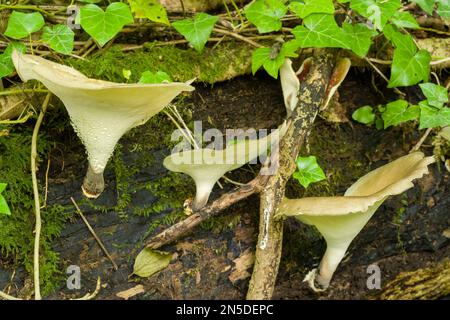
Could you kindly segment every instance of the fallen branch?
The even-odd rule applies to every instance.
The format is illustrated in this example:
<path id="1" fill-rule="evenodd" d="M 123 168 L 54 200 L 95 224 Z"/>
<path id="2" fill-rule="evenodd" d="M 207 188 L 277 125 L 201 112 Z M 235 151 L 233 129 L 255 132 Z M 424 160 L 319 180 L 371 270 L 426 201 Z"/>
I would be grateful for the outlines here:
<path id="1" fill-rule="evenodd" d="M 187 218 L 164 230 L 152 238 L 146 243 L 146 247 L 157 249 L 167 244 L 171 243 L 188 234 L 197 226 L 211 217 L 214 216 L 230 206 L 250 196 L 251 195 L 259 192 L 268 180 L 268 176 L 258 175 L 257 177 L 245 185 L 225 194 L 197 212 L 191 215 Z"/>
<path id="2" fill-rule="evenodd" d="M 274 218 L 280 203 L 284 196 L 286 183 L 296 169 L 295 160 L 303 143 L 310 133 L 315 119 L 326 97 L 326 90 L 331 77 L 334 62 L 333 55 L 323 50 L 318 50 L 314 56 L 309 71 L 304 81 L 300 83 L 299 101 L 291 117 L 292 121 L 280 144 L 279 154 L 279 167 L 276 173 L 270 177 L 261 194 L 260 203 L 260 217 L 258 242 L 256 250 L 255 263 L 246 298 L 252 300 L 271 299 L 278 271 L 282 248 L 283 230 L 283 221 Z"/>

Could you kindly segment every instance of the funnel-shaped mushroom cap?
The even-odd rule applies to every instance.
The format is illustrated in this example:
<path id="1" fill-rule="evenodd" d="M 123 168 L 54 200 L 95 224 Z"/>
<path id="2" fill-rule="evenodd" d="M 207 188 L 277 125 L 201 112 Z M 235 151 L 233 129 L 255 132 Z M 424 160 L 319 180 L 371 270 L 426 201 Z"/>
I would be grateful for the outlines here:
<path id="1" fill-rule="evenodd" d="M 214 185 L 226 172 L 234 170 L 249 162 L 256 160 L 259 156 L 264 154 L 269 148 L 277 145 L 280 139 L 286 131 L 286 123 L 285 123 L 264 138 L 249 140 L 240 140 L 235 144 L 230 145 L 221 150 L 209 149 L 209 148 L 184 151 L 179 152 L 166 157 L 163 163 L 166 168 L 170 171 L 184 173 L 192 177 L 196 185 L 196 196 L 193 205 L 193 209 L 196 210 L 206 205 Z"/>
<path id="2" fill-rule="evenodd" d="M 300 87 L 300 83 L 298 78 L 292 67 L 292 62 L 290 59 L 286 59 L 280 69 L 280 79 L 284 98 L 285 108 L 286 106 L 287 115 L 289 116 L 295 108 L 298 102 L 298 96 Z"/>
<path id="3" fill-rule="evenodd" d="M 327 287 L 336 268 L 344 256 L 349 245 L 369 220 L 385 199 L 392 195 L 397 195 L 413 187 L 412 181 L 419 178 L 428 173 L 428 165 L 435 161 L 434 157 L 426 157 L 420 152 L 414 152 L 372 171 L 361 178 L 348 189 L 343 197 L 314 197 L 298 199 L 284 199 L 280 205 L 279 214 L 296 217 L 301 221 L 316 227 L 327 241 L 327 249 L 319 268 L 319 274 L 316 280 L 323 289 Z M 314 279 L 308 279 L 314 290 Z"/>
<path id="4" fill-rule="evenodd" d="M 74 128 L 86 147 L 90 164 L 94 172 L 98 173 L 103 171 L 109 158 L 113 151 L 116 144 L 123 134 L 134 126 L 141 124 L 160 111 L 174 99 L 181 91 L 193 91 L 193 87 L 186 83 L 142 84 L 122 84 L 92 79 L 88 78 L 76 70 L 72 68 L 46 60 L 40 57 L 24 54 L 14 51 L 12 55 L 12 59 L 19 75 L 24 82 L 33 79 L 40 81 L 53 93 L 61 99 L 68 111 Z"/>

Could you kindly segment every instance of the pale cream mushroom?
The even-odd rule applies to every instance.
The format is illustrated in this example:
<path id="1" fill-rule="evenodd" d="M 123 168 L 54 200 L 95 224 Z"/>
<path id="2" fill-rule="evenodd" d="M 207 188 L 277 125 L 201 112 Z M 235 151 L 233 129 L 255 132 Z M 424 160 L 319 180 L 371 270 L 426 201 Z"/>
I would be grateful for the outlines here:
<path id="1" fill-rule="evenodd" d="M 361 178 L 348 189 L 343 196 L 329 197 L 313 197 L 298 199 L 284 199 L 280 205 L 278 215 L 293 216 L 305 223 L 316 227 L 323 236 L 327 244 L 327 248 L 318 269 L 318 274 L 316 269 L 312 270 L 305 279 L 314 290 L 319 291 L 324 290 L 328 287 L 332 277 L 338 265 L 343 258 L 350 244 L 370 219 L 381 204 L 391 195 L 398 195 L 414 186 L 412 181 L 419 178 L 428 173 L 428 165 L 435 161 L 434 157 L 426 157 L 420 152 L 413 152 L 372 171 Z"/>
<path id="2" fill-rule="evenodd" d="M 297 105 L 300 87 L 300 79 L 304 77 L 309 71 L 312 59 L 307 57 L 303 62 L 297 72 L 295 72 L 292 67 L 292 62 L 290 59 L 286 59 L 280 69 L 280 79 L 284 100 L 288 118 L 291 115 Z M 320 109 L 325 109 L 338 88 L 345 78 L 351 66 L 351 61 L 347 58 L 342 58 L 337 61 L 325 93 L 326 98 Z"/>
<path id="3" fill-rule="evenodd" d="M 33 79 L 40 81 L 54 94 L 62 100 L 70 116 L 72 125 L 85 146 L 88 154 L 89 166 L 82 188 L 85 195 L 90 198 L 96 198 L 102 193 L 104 186 L 103 171 L 118 141 L 129 129 L 142 124 L 160 111 L 172 101 L 175 97 L 183 91 L 191 91 L 195 89 L 187 83 L 139 84 L 121 84 L 87 78 L 85 75 L 70 67 L 52 62 L 37 56 L 24 54 L 14 51 L 11 58 L 22 81 Z"/>
<path id="4" fill-rule="evenodd" d="M 193 204 L 193 210 L 197 210 L 205 206 L 209 198 L 211 192 L 216 182 L 226 173 L 240 167 L 249 162 L 255 161 L 258 157 L 264 154 L 270 148 L 276 147 L 280 139 L 284 134 L 287 127 L 285 123 L 276 130 L 262 138 L 250 140 L 240 140 L 235 144 L 230 145 L 221 150 L 217 150 L 208 148 L 182 151 L 166 157 L 163 163 L 166 168 L 171 171 L 183 173 L 188 175 L 194 180 L 196 187 L 196 195 Z"/>

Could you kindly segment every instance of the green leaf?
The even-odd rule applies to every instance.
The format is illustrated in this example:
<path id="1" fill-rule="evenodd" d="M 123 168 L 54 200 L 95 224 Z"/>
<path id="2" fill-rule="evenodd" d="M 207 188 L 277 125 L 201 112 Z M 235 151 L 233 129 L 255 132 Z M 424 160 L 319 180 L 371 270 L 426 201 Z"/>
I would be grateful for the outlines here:
<path id="1" fill-rule="evenodd" d="M 142 73 L 138 83 L 141 84 L 156 84 L 166 82 L 170 83 L 172 80 L 170 76 L 166 73 L 162 71 L 158 71 L 155 73 L 150 72 L 152 71 L 146 71 Z"/>
<path id="2" fill-rule="evenodd" d="M 5 199 L 1 194 L 6 188 L 7 184 L 5 183 L 0 183 L 0 214 L 9 215 L 11 214 L 9 207 Z"/>
<path id="3" fill-rule="evenodd" d="M 296 41 L 289 41 L 285 43 L 284 42 L 278 54 L 274 59 L 272 56 L 272 48 L 259 48 L 255 50 L 252 55 L 252 73 L 255 74 L 262 65 L 269 75 L 276 79 L 278 78 L 278 73 L 279 69 L 282 65 L 287 57 L 295 57 L 298 55 L 294 52 L 298 49 L 298 45 Z"/>
<path id="4" fill-rule="evenodd" d="M 342 29 L 338 27 L 333 15 L 325 14 L 312 14 L 304 19 L 304 26 L 297 26 L 292 31 L 300 48 L 305 48 L 312 47 L 321 48 L 326 47 L 349 48 L 346 38 L 346 35 Z"/>
<path id="5" fill-rule="evenodd" d="M 174 22 L 172 24 L 175 29 L 186 38 L 189 42 L 198 52 L 202 51 L 213 29 L 215 24 L 218 20 L 218 16 L 212 16 L 205 13 L 199 13 L 192 19 L 186 19 Z"/>
<path id="6" fill-rule="evenodd" d="M 134 13 L 136 18 L 146 18 L 154 22 L 170 25 L 165 8 L 161 5 L 159 0 L 128 0 L 131 7 L 131 11 Z"/>
<path id="7" fill-rule="evenodd" d="M 49 44 L 50 48 L 54 50 L 59 53 L 68 54 L 72 52 L 74 43 L 74 32 L 66 25 L 62 25 L 54 25 L 52 28 L 48 27 L 44 27 L 43 32 L 41 39 L 45 42 Z"/>
<path id="8" fill-rule="evenodd" d="M 422 9 L 423 10 L 427 13 L 431 15 L 433 12 L 434 8 L 435 0 L 414 0 L 414 2 L 418 4 Z"/>
<path id="9" fill-rule="evenodd" d="M 298 180 L 301 185 L 306 189 L 311 183 L 321 181 L 327 178 L 326 177 L 323 171 L 319 165 L 318 166 L 317 160 L 315 156 L 310 156 L 306 157 L 298 157 L 296 161 L 298 169 L 298 171 L 293 174 L 293 177 Z"/>
<path id="10" fill-rule="evenodd" d="M 416 29 L 420 28 L 420 27 L 415 18 L 408 12 L 403 12 L 397 11 L 394 16 L 390 19 L 393 24 L 400 28 L 407 28 Z"/>
<path id="11" fill-rule="evenodd" d="M 22 53 L 26 53 L 26 47 L 24 44 L 17 42 L 11 42 L 7 47 L 4 52 L 0 55 L 0 78 L 7 76 L 14 72 L 15 68 L 11 58 L 11 56 L 13 49 L 14 49 Z"/>
<path id="12" fill-rule="evenodd" d="M 396 12 L 400 8 L 401 4 L 401 0 L 351 0 L 350 8 L 357 12 L 372 22 L 376 29 L 382 30 L 388 21 Z"/>
<path id="13" fill-rule="evenodd" d="M 304 18 L 311 14 L 316 13 L 334 14 L 334 6 L 332 0 L 305 0 L 305 3 L 297 2 L 291 2 L 289 9 L 298 16 L 303 19 Z"/>
<path id="14" fill-rule="evenodd" d="M 147 247 L 140 252 L 136 258 L 133 271 L 133 274 L 137 275 L 141 277 L 148 277 L 162 270 L 168 266 L 170 262 L 172 255 L 168 253 L 157 251 L 152 250 Z"/>
<path id="15" fill-rule="evenodd" d="M 134 21 L 129 8 L 126 4 L 119 2 L 114 2 L 109 5 L 104 12 L 101 8 L 94 4 L 88 4 L 80 9 L 80 23 L 83 28 L 93 39 L 97 41 L 100 46 L 103 46 L 117 34 L 118 34 L 124 25 L 132 23 Z"/>
<path id="16" fill-rule="evenodd" d="M 413 85 L 421 81 L 428 81 L 428 77 L 429 77 L 431 56 L 427 50 L 418 50 L 410 34 L 403 34 L 394 29 L 393 25 L 387 25 L 383 32 L 387 39 L 393 43 L 395 47 L 392 65 L 391 68 L 391 74 L 388 86 L 390 88 L 400 86 L 408 86 Z"/>
<path id="17" fill-rule="evenodd" d="M 450 125 L 450 108 L 445 107 L 438 109 L 429 105 L 426 100 L 419 103 L 420 109 L 420 122 L 419 129 L 441 127 Z"/>
<path id="18" fill-rule="evenodd" d="M 259 33 L 265 33 L 280 30 L 282 26 L 281 19 L 286 13 L 288 9 L 281 0 L 256 0 L 246 7 L 245 11 L 245 15 L 250 22 L 254 24 L 257 28 Z"/>
<path id="19" fill-rule="evenodd" d="M 450 18 L 450 1 L 448 0 L 439 0 L 438 2 L 438 6 L 437 11 L 438 15 L 446 19 L 446 18 Z"/>
<path id="20" fill-rule="evenodd" d="M 391 126 L 395 126 L 402 123 L 412 120 L 418 119 L 420 114 L 420 110 L 419 106 L 415 105 L 409 106 L 408 102 L 400 99 L 387 104 L 385 110 L 382 114 L 382 118 L 384 122 L 384 127 L 385 129 Z"/>
<path id="21" fill-rule="evenodd" d="M 372 124 L 375 120 L 375 115 L 371 106 L 364 106 L 355 110 L 352 114 L 352 118 L 356 121 L 367 125 Z"/>
<path id="22" fill-rule="evenodd" d="M 342 28 L 345 33 L 345 38 L 351 50 L 360 57 L 366 56 L 371 46 L 372 42 L 371 38 L 377 34 L 376 31 L 369 28 L 364 24 L 357 24 L 353 25 L 348 23 L 343 23 Z"/>
<path id="23" fill-rule="evenodd" d="M 423 93 L 427 99 L 429 105 L 438 108 L 442 108 L 443 104 L 448 102 L 449 101 L 447 89 L 445 87 L 431 83 L 423 83 L 419 85 Z"/>
<path id="24" fill-rule="evenodd" d="M 44 19 L 41 13 L 37 12 L 29 13 L 25 13 L 13 11 L 9 18 L 7 28 L 4 34 L 11 38 L 17 39 L 21 39 L 27 37 L 31 34 L 40 30 L 44 25 Z"/>

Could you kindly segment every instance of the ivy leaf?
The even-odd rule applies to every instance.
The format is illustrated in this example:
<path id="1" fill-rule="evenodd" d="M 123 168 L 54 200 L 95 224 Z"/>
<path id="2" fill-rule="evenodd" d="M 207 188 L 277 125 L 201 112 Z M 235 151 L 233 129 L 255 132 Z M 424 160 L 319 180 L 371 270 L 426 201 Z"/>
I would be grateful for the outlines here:
<path id="1" fill-rule="evenodd" d="M 66 25 L 57 24 L 52 27 L 53 28 L 48 27 L 44 27 L 42 36 L 41 40 L 49 44 L 50 48 L 54 50 L 59 53 L 68 54 L 72 52 L 74 43 L 74 32 Z"/>
<path id="2" fill-rule="evenodd" d="M 274 59 L 272 55 L 272 48 L 259 48 L 255 50 L 252 55 L 252 73 L 255 74 L 262 65 L 269 75 L 276 79 L 278 78 L 278 73 L 279 69 L 282 65 L 287 57 L 295 57 L 298 55 L 294 52 L 298 49 L 298 43 L 294 40 L 295 41 L 289 41 L 283 44 L 277 56 Z"/>
<path id="3" fill-rule="evenodd" d="M 172 24 L 175 29 L 186 38 L 189 42 L 198 52 L 202 51 L 213 29 L 215 24 L 218 20 L 218 16 L 212 16 L 205 13 L 199 13 L 192 19 L 186 19 L 174 22 Z"/>
<path id="4" fill-rule="evenodd" d="M 23 43 L 17 42 L 11 42 L 7 47 L 4 52 L 0 55 L 0 78 L 7 76 L 12 73 L 14 72 L 15 68 L 11 58 L 11 56 L 13 49 L 14 49 L 22 53 L 26 53 L 26 47 Z"/>
<path id="5" fill-rule="evenodd" d="M 133 271 L 133 274 L 137 275 L 141 277 L 148 277 L 162 270 L 168 266 L 170 262 L 172 255 L 168 253 L 153 250 L 146 248 L 140 252 L 136 258 Z"/>
<path id="6" fill-rule="evenodd" d="M 162 23 L 163 24 L 170 25 L 165 8 L 161 5 L 159 0 L 129 0 L 130 7 L 132 12 L 134 13 L 136 18 L 146 18 L 154 22 Z"/>
<path id="7" fill-rule="evenodd" d="M 427 13 L 431 15 L 433 12 L 434 8 L 435 0 L 414 0 L 414 2 L 418 4 L 422 9 L 423 10 Z"/>
<path id="8" fill-rule="evenodd" d="M 431 83 L 423 83 L 419 85 L 423 93 L 427 99 L 429 105 L 438 108 L 442 108 L 443 104 L 448 102 L 449 101 L 447 89 L 444 87 Z"/>
<path id="9" fill-rule="evenodd" d="M 97 41 L 100 46 L 103 46 L 117 34 L 118 34 L 124 25 L 131 23 L 134 21 L 129 8 L 125 3 L 117 2 L 109 4 L 104 12 L 101 8 L 94 4 L 88 4 L 80 9 L 80 23 L 84 30 L 93 38 Z"/>
<path id="10" fill-rule="evenodd" d="M 407 28 L 416 29 L 420 28 L 420 27 L 415 18 L 408 12 L 401 12 L 397 11 L 393 17 L 391 18 L 391 22 L 395 25 L 400 28 Z"/>
<path id="11" fill-rule="evenodd" d="M 428 81 L 430 69 L 429 64 L 431 60 L 431 56 L 427 50 L 418 50 L 410 34 L 403 34 L 398 31 L 391 25 L 387 25 L 383 32 L 387 39 L 393 43 L 395 47 L 391 70 L 391 74 L 388 86 L 390 88 L 400 86 L 408 86 L 413 85 L 421 81 Z"/>
<path id="12" fill-rule="evenodd" d="M 419 129 L 441 127 L 450 125 L 450 108 L 444 107 L 439 109 L 434 107 L 430 106 L 426 100 L 419 103 L 420 109 L 420 122 Z"/>
<path id="13" fill-rule="evenodd" d="M 45 24 L 43 16 L 39 12 L 35 12 L 26 14 L 21 12 L 13 11 L 9 18 L 7 28 L 4 34 L 9 37 L 15 39 L 21 39 L 26 37 L 35 32 L 39 31 Z"/>
<path id="14" fill-rule="evenodd" d="M 390 126 L 394 126 L 411 120 L 415 120 L 419 118 L 420 113 L 420 109 L 418 105 L 413 105 L 409 106 L 408 102 L 400 99 L 395 101 L 391 102 L 386 105 L 385 110 L 382 114 L 382 118 L 384 122 L 384 130 Z"/>
<path id="15" fill-rule="evenodd" d="M 450 18 L 450 1 L 448 0 L 439 0 L 438 2 L 438 6 L 437 11 L 438 15 L 442 17 L 443 18 Z"/>
<path id="16" fill-rule="evenodd" d="M 349 47 L 345 38 L 346 34 L 344 32 L 337 24 L 333 15 L 325 14 L 312 14 L 304 19 L 304 26 L 299 25 L 292 30 L 297 42 L 301 48 L 314 47 L 318 48 L 329 47 L 344 48 L 348 49 Z"/>
<path id="17" fill-rule="evenodd" d="M 371 46 L 372 42 L 371 38 L 377 34 L 377 32 L 369 28 L 364 24 L 357 24 L 353 25 L 348 23 L 343 23 L 342 28 L 345 33 L 346 38 L 348 45 L 352 51 L 360 57 L 366 56 Z"/>
<path id="18" fill-rule="evenodd" d="M 371 106 L 364 106 L 357 109 L 352 113 L 352 117 L 355 121 L 368 125 L 372 124 L 375 120 L 375 115 Z"/>
<path id="19" fill-rule="evenodd" d="M 298 180 L 301 185 L 306 189 L 311 183 L 321 181 L 327 178 L 326 177 L 323 171 L 319 165 L 318 166 L 317 160 L 315 156 L 309 156 L 307 157 L 298 157 L 296 161 L 298 169 L 298 171 L 293 174 L 293 177 Z"/>
<path id="20" fill-rule="evenodd" d="M 350 7 L 361 15 L 365 17 L 372 22 L 375 27 L 379 30 L 383 30 L 384 27 L 388 21 L 396 12 L 400 8 L 401 4 L 401 0 L 351 0 Z"/>
<path id="21" fill-rule="evenodd" d="M 257 28 L 259 33 L 265 33 L 280 30 L 282 26 L 281 19 L 286 13 L 288 9 L 281 0 L 256 0 L 246 7 L 245 11 L 245 15 L 250 22 L 254 24 Z"/>
<path id="22" fill-rule="evenodd" d="M 0 210 L 0 214 L 9 215 L 11 215 L 11 213 L 8 205 L 5 198 L 1 195 L 1 194 L 5 189 L 7 185 L 6 183 L 0 183 Z"/>
<path id="23" fill-rule="evenodd" d="M 170 83 L 172 80 L 170 76 L 166 73 L 162 71 L 158 71 L 154 73 L 150 71 L 146 71 L 142 73 L 138 83 L 141 84 L 156 84 L 166 82 Z"/>
<path id="24" fill-rule="evenodd" d="M 311 14 L 316 13 L 334 14 L 334 6 L 332 0 L 305 0 L 305 3 L 297 2 L 292 2 L 289 7 L 290 10 L 301 18 L 304 18 Z"/>

